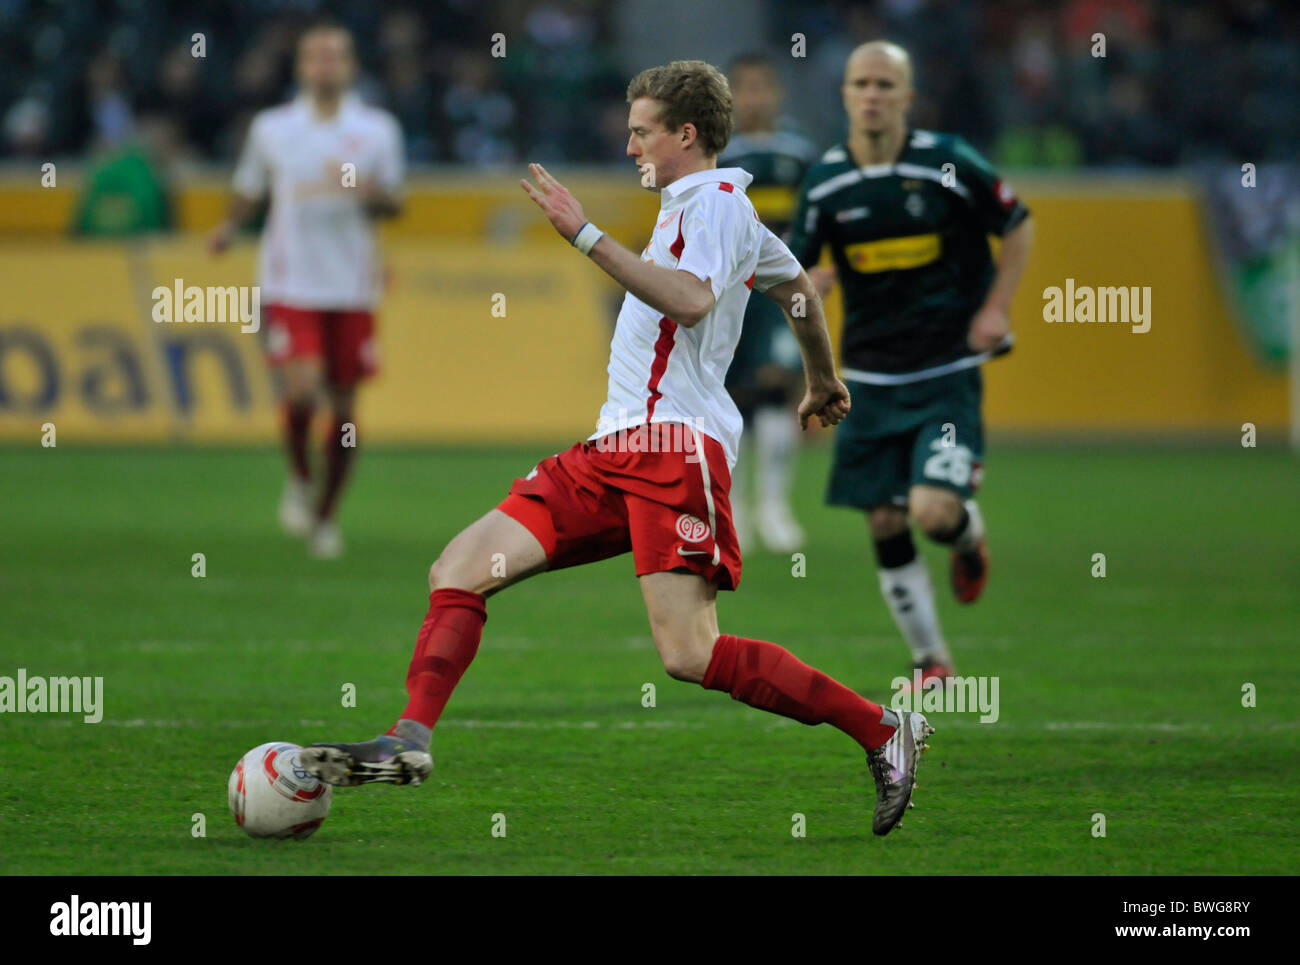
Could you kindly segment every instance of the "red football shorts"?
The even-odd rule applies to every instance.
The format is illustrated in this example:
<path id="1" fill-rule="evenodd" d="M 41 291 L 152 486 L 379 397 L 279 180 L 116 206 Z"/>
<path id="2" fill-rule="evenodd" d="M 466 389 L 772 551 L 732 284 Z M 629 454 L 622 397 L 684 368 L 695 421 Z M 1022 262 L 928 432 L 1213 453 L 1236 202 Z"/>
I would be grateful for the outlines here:
<path id="1" fill-rule="evenodd" d="M 527 476 L 515 480 L 506 499 L 496 507 L 524 525 L 542 544 L 551 570 L 602 560 L 632 551 L 636 575 L 683 569 L 696 572 L 723 590 L 735 590 L 741 579 L 741 558 L 729 501 L 730 476 L 722 446 L 717 441 L 682 424 L 656 423 L 639 436 L 636 428 L 578 444 L 539 463 Z M 648 448 L 660 451 L 631 451 Z"/>
<path id="2" fill-rule="evenodd" d="M 303 309 L 280 304 L 270 304 L 267 338 L 267 354 L 271 364 L 278 365 L 293 359 L 316 358 L 323 360 L 327 382 L 333 385 L 351 386 L 377 372 L 377 348 L 374 338 L 374 315 L 371 311 Z"/>

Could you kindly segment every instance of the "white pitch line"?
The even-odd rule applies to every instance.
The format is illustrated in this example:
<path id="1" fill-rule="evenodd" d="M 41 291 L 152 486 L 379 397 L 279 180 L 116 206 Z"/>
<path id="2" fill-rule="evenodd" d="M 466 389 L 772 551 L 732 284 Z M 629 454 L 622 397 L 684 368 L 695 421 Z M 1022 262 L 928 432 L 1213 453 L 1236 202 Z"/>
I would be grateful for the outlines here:
<path id="1" fill-rule="evenodd" d="M 976 714 L 955 714 L 933 713 L 927 715 L 936 725 L 1018 731 L 1046 731 L 1050 732 L 1135 730 L 1165 733 L 1205 733 L 1222 731 L 1225 724 L 1204 722 L 1058 721 L 1024 723 L 1003 720 L 982 724 Z M 439 722 L 438 727 L 475 729 L 584 730 L 616 729 L 631 730 L 705 729 L 715 727 L 715 723 L 671 720 L 627 720 L 608 722 L 588 720 L 493 720 L 448 718 Z M 115 719 L 107 718 L 94 725 L 84 726 L 137 729 L 212 729 L 255 728 L 273 731 L 295 728 L 321 729 L 332 725 L 320 720 L 300 720 L 296 722 L 223 720 L 205 721 L 186 719 Z M 1300 729 L 1300 721 L 1281 721 L 1249 726 L 1250 731 L 1263 732 L 1290 731 Z M 74 716 L 71 720 L 65 717 L 42 720 L 49 726 L 71 726 L 84 724 Z M 795 721 L 775 718 L 766 723 L 765 730 L 774 730 L 797 726 Z"/>
<path id="2" fill-rule="evenodd" d="M 605 728 L 626 730 L 635 729 L 703 729 L 712 725 L 701 722 L 690 722 L 670 720 L 628 720 L 612 722 L 565 720 L 502 720 L 446 719 L 439 722 L 438 727 L 477 729 L 593 730 Z M 281 730 L 291 727 L 320 729 L 330 726 L 327 722 L 318 720 L 301 720 L 291 724 L 282 721 L 248 721 L 232 720 L 204 721 L 184 719 L 146 719 L 140 718 L 119 720 L 107 718 L 93 726 L 100 726 L 139 729 L 179 729 L 254 728 L 273 730 Z M 82 722 L 75 719 L 52 719 L 43 722 L 52 726 L 71 726 Z"/>

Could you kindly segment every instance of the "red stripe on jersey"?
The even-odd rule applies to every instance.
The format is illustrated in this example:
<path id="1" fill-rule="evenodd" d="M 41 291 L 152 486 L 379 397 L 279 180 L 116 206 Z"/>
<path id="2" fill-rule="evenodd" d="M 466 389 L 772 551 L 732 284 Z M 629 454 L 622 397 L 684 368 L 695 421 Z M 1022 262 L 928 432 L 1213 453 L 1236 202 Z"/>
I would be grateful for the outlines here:
<path id="1" fill-rule="evenodd" d="M 732 184 L 725 182 L 721 182 L 719 185 L 719 189 L 725 192 L 732 193 L 735 187 Z"/>
<path id="2" fill-rule="evenodd" d="M 756 271 L 746 280 L 745 284 L 748 289 L 752 290 L 756 277 Z"/>
<path id="3" fill-rule="evenodd" d="M 659 322 L 660 334 L 655 344 L 655 357 L 652 364 L 650 377 L 647 387 L 650 393 L 647 404 L 646 422 L 649 423 L 657 402 L 663 395 L 658 390 L 658 386 L 666 370 L 669 356 L 675 342 L 675 333 L 677 329 L 677 323 L 664 315 Z"/>
<path id="4" fill-rule="evenodd" d="M 679 217 L 679 226 L 677 238 L 670 247 L 670 252 L 674 258 L 679 260 L 684 249 L 684 238 L 682 234 L 682 222 L 684 219 L 684 209 L 682 213 Z"/>

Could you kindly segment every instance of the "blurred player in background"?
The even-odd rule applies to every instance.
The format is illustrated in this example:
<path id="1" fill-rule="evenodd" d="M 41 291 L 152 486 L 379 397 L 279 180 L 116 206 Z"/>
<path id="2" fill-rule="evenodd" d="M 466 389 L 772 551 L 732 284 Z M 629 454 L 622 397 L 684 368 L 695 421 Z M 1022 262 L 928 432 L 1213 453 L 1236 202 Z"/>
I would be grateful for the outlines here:
<path id="1" fill-rule="evenodd" d="M 911 61 L 902 47 L 879 41 L 857 47 L 847 62 L 843 88 L 849 139 L 826 152 L 805 179 L 790 240 L 791 251 L 811 270 L 829 244 L 836 268 L 810 271 L 824 293 L 836 277 L 842 286 L 845 309 L 841 373 L 853 392 L 854 408 L 837 433 L 827 502 L 865 510 L 875 549 L 882 593 L 924 679 L 951 676 L 953 661 L 938 622 L 931 579 L 911 537 L 912 521 L 932 540 L 950 547 L 951 585 L 959 602 L 975 602 L 985 586 L 989 566 L 982 517 L 973 496 L 980 481 L 983 460 L 982 383 L 978 356 L 1004 345 L 1010 334 L 1009 307 L 1029 254 L 1033 230 L 1028 211 L 981 156 L 955 135 L 909 129 L 905 116 L 913 98 Z M 993 264 L 987 234 L 1002 236 L 1000 260 Z"/>
<path id="2" fill-rule="evenodd" d="M 290 469 L 280 504 L 280 522 L 288 533 L 307 537 L 309 550 L 319 558 L 337 558 L 344 547 L 335 516 L 356 448 L 355 397 L 357 383 L 377 371 L 374 312 L 382 284 L 382 270 L 372 220 L 399 214 L 403 164 L 402 134 L 396 120 L 386 112 L 363 104 L 351 88 L 357 69 L 351 34 L 340 26 L 324 22 L 306 30 L 298 42 L 296 71 L 301 93 L 290 103 L 260 112 L 253 120 L 233 180 L 234 196 L 228 217 L 209 237 L 210 251 L 221 254 L 269 193 L 270 208 L 261 243 L 259 274 L 262 301 L 268 305 L 267 350 L 270 363 L 283 369 L 284 434 Z M 324 467 L 315 487 L 308 452 L 309 429 L 322 392 L 330 404 L 329 430 L 324 443 Z"/>
<path id="3" fill-rule="evenodd" d="M 732 102 L 725 76 L 703 61 L 685 61 L 643 71 L 629 86 L 628 156 L 637 164 L 643 185 L 662 195 L 656 230 L 639 256 L 587 221 L 579 202 L 540 165 L 531 165 L 533 182 L 520 182 L 561 236 L 627 290 L 611 345 L 607 398 L 596 431 L 588 440 L 544 460 L 513 484 L 505 501 L 457 534 L 429 571 L 430 603 L 407 674 L 408 705 L 389 732 L 369 741 L 312 745 L 299 756 L 306 770 L 332 785 L 419 784 L 431 773 L 430 738 L 450 696 L 479 649 L 488 596 L 541 572 L 589 563 L 631 552 L 655 644 L 668 675 L 805 724 L 831 723 L 863 748 L 877 790 L 873 832 L 882 836 L 898 825 L 911 800 L 917 761 L 932 727 L 917 713 L 884 709 L 808 665 L 777 644 L 718 632 L 716 593 L 737 588 L 742 566 L 727 495 L 743 422 L 723 383 L 752 290 L 783 305 L 805 357 L 808 386 L 796 418 L 833 426 L 849 411 L 849 393 L 837 377 L 817 290 L 788 249 L 761 221 L 744 193 L 751 177 L 741 169 L 716 167 L 732 131 Z M 790 313 L 801 300 L 808 311 Z"/>
<path id="4" fill-rule="evenodd" d="M 802 392 L 803 380 L 801 353 L 780 306 L 765 298 L 751 298 L 746 308 L 741 336 L 725 384 L 745 420 L 742 446 L 753 451 L 752 461 L 742 456 L 732 490 L 732 507 L 742 547 L 749 543 L 750 509 L 745 478 L 752 469 L 754 477 L 753 525 L 762 544 L 774 552 L 789 553 L 802 547 L 804 535 L 792 512 L 790 497 L 799 443 L 793 413 Z M 735 108 L 735 134 L 719 163 L 744 169 L 754 178 L 747 193 L 764 224 L 780 237 L 786 234 L 797 205 L 799 185 L 817 153 L 811 143 L 800 135 L 776 129 L 784 93 L 775 63 L 763 54 L 739 56 L 730 66 L 729 77 Z"/>

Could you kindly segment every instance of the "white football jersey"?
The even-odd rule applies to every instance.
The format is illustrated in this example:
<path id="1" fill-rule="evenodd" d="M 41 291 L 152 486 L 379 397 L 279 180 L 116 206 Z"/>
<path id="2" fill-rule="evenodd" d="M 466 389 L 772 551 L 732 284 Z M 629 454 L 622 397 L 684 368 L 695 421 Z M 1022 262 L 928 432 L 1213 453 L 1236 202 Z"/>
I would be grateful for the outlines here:
<path id="1" fill-rule="evenodd" d="M 740 168 L 719 168 L 690 174 L 662 189 L 657 226 L 640 259 L 660 266 L 688 271 L 710 284 L 717 303 L 695 327 L 681 326 L 628 292 L 622 304 L 611 345 L 607 399 L 601 410 L 597 431 L 588 439 L 646 423 L 685 422 L 722 444 L 730 468 L 735 465 L 744 420 L 723 384 L 741 333 L 743 315 L 752 288 L 760 292 L 797 276 L 802 268 L 784 243 L 762 224 L 744 191 L 753 177 Z"/>
<path id="2" fill-rule="evenodd" d="M 373 180 L 391 193 L 400 189 L 404 166 L 401 129 L 390 113 L 364 104 L 355 94 L 347 94 L 333 118 L 318 120 L 306 95 L 255 115 L 232 182 L 236 193 L 256 201 L 270 194 L 270 208 L 262 239 L 259 263 L 259 283 L 263 303 L 277 302 L 300 308 L 358 310 L 374 308 L 382 286 L 382 274 L 374 228 L 357 191 L 345 186 L 345 177 L 355 186 Z"/>

